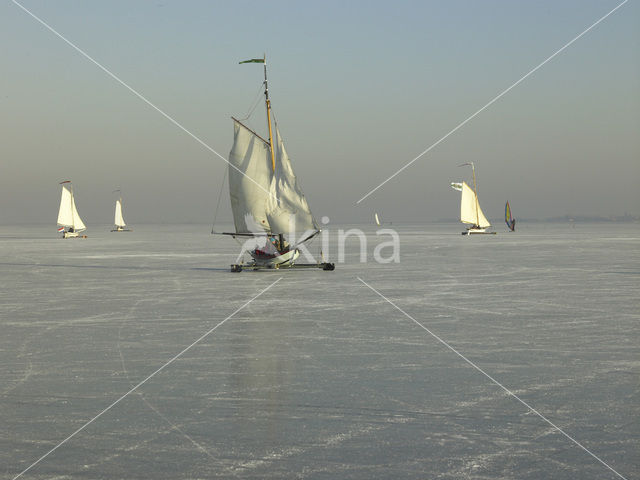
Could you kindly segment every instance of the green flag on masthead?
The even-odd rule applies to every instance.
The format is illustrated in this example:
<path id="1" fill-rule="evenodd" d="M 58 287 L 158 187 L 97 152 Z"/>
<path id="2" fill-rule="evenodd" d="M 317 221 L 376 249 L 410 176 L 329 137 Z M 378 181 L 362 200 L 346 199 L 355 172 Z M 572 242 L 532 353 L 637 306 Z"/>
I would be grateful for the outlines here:
<path id="1" fill-rule="evenodd" d="M 264 59 L 250 59 L 248 60 L 247 60 L 239 62 L 239 64 L 250 63 L 264 63 Z"/>

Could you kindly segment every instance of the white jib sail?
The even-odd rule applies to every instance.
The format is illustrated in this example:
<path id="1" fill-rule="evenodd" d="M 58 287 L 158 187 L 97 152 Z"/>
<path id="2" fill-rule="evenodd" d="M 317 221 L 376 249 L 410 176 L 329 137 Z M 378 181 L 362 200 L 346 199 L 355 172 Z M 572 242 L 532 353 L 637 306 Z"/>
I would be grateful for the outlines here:
<path id="1" fill-rule="evenodd" d="M 296 233 L 298 238 L 308 231 L 308 235 L 319 230 L 316 222 L 313 217 L 305 197 L 295 175 L 279 131 L 276 125 L 275 134 L 275 161 L 276 167 L 273 173 L 270 188 L 272 194 L 267 200 L 267 216 L 272 233 Z"/>
<path id="2" fill-rule="evenodd" d="M 461 206 L 460 217 L 461 222 L 474 225 L 477 225 L 482 228 L 486 228 L 491 225 L 484 215 L 479 205 L 475 192 L 464 182 L 462 182 Z"/>
<path id="3" fill-rule="evenodd" d="M 271 231 L 266 213 L 271 181 L 272 166 L 268 144 L 234 119 L 234 143 L 229 156 L 229 183 L 230 197 L 236 233 L 262 233 Z"/>
<path id="4" fill-rule="evenodd" d="M 126 224 L 123 218 L 122 211 L 122 204 L 120 199 L 119 198 L 116 202 L 115 209 L 115 218 L 114 222 L 117 227 L 124 227 L 127 225 Z"/>
<path id="5" fill-rule="evenodd" d="M 87 229 L 78 213 L 73 196 L 70 191 L 64 184 L 62 190 L 60 205 L 57 223 L 61 226 L 72 228 L 77 232 L 85 230 Z"/>

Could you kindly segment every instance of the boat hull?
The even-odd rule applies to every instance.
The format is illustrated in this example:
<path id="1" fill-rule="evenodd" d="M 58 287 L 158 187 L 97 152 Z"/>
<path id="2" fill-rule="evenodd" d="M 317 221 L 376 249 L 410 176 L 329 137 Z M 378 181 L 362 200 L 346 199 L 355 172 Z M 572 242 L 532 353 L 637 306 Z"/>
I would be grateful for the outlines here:
<path id="1" fill-rule="evenodd" d="M 323 263 L 307 264 L 298 264 L 300 263 L 291 264 L 282 268 L 292 269 L 307 269 L 311 268 L 316 269 L 320 269 L 324 271 L 335 271 L 335 264 L 328 262 L 321 262 Z M 280 269 L 280 266 L 261 266 L 255 263 L 250 265 L 236 264 L 231 264 L 231 272 L 242 272 L 244 267 L 246 267 L 254 270 L 259 270 L 263 268 L 270 269 Z"/>
<path id="2" fill-rule="evenodd" d="M 86 238 L 86 235 L 80 235 L 80 232 L 72 232 L 66 231 L 62 233 L 62 238 L 66 239 L 71 238 Z"/>
<path id="3" fill-rule="evenodd" d="M 297 258 L 299 257 L 300 253 L 298 249 L 294 249 L 281 254 L 273 256 L 271 255 L 265 255 L 261 253 L 257 253 L 254 251 L 249 252 L 254 261 L 257 266 L 271 268 L 287 267 L 292 266 Z"/>
<path id="4" fill-rule="evenodd" d="M 462 235 L 467 235 L 486 234 L 496 234 L 496 232 L 488 232 L 487 233 L 486 228 L 470 228 L 465 231 L 461 232 Z"/>

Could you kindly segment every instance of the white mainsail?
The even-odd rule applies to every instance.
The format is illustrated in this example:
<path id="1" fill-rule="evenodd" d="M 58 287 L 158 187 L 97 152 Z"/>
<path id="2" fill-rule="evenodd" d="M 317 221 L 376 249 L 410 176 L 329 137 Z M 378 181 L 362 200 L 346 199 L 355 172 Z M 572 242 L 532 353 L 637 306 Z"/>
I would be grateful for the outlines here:
<path id="1" fill-rule="evenodd" d="M 127 225 L 126 224 L 123 218 L 122 211 L 122 204 L 121 199 L 116 200 L 115 211 L 115 218 L 114 222 L 115 226 L 120 227 L 124 227 Z"/>
<path id="2" fill-rule="evenodd" d="M 484 215 L 481 209 L 475 192 L 464 182 L 462 182 L 461 206 L 460 213 L 460 218 L 461 222 L 478 226 L 485 229 L 491 225 Z"/>
<path id="3" fill-rule="evenodd" d="M 57 224 L 64 227 L 73 228 L 76 232 L 80 232 L 86 230 L 86 227 L 78 213 L 72 192 L 63 185 Z"/>
<path id="4" fill-rule="evenodd" d="M 317 231 L 318 227 L 310 211 L 308 204 L 298 183 L 279 132 L 276 126 L 276 144 L 274 149 L 275 171 L 272 166 L 269 144 L 234 118 L 234 143 L 230 153 L 229 179 L 230 195 L 236 233 L 272 234 Z"/>
<path id="5" fill-rule="evenodd" d="M 74 227 L 73 212 L 71 205 L 72 199 L 70 191 L 64 186 L 62 186 L 62 191 L 60 204 L 57 222 L 58 225 L 66 227 Z"/>
<path id="6" fill-rule="evenodd" d="M 267 200 L 270 194 L 271 172 L 272 168 L 268 143 L 259 137 L 239 122 L 234 120 L 234 143 L 229 156 L 229 187 L 231 203 L 236 233 L 257 233 L 271 231 L 267 220 L 266 211 Z"/>

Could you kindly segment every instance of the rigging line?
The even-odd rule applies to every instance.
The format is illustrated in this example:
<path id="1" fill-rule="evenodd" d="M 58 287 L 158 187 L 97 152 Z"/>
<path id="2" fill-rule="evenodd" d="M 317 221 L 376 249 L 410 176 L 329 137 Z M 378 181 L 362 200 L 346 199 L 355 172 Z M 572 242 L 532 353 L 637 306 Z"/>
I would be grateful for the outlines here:
<path id="1" fill-rule="evenodd" d="M 260 98 L 262 91 L 263 84 L 261 84 L 258 88 L 257 92 L 251 105 L 245 117 L 240 118 L 240 120 L 245 121 L 250 118 L 260 102 Z"/>
<path id="2" fill-rule="evenodd" d="M 258 96 L 253 104 L 253 107 L 251 108 L 249 113 L 248 113 L 244 119 L 245 120 L 249 120 L 249 119 L 253 114 L 258 106 L 261 102 L 261 98 L 259 97 Z"/>
<path id="3" fill-rule="evenodd" d="M 214 228 L 216 221 L 220 204 L 221 199 L 228 170 L 229 169 L 225 168 L 222 182 L 219 193 L 216 207 L 212 224 L 212 228 L 211 233 L 212 235 L 214 232 Z"/>
<path id="4" fill-rule="evenodd" d="M 250 112 L 243 118 L 241 119 L 244 121 L 248 121 L 253 114 L 255 110 L 258 106 L 260 102 L 259 103 L 259 98 L 254 104 Z"/>

